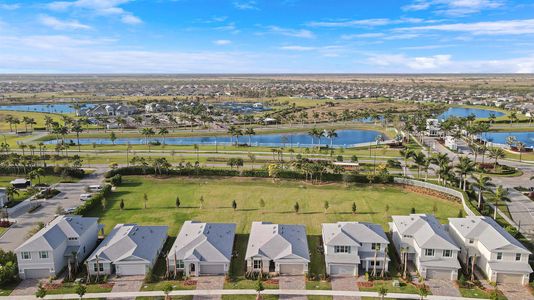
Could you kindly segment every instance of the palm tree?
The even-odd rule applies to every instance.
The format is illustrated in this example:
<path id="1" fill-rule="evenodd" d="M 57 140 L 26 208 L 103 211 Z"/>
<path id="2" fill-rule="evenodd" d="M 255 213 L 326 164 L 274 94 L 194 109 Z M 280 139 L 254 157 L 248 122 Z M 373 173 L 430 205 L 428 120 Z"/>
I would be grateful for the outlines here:
<path id="1" fill-rule="evenodd" d="M 81 147 L 80 143 L 80 139 L 79 137 L 81 132 L 82 134 L 83 130 L 83 129 L 80 123 L 81 122 L 77 122 L 73 124 L 71 128 L 71 131 L 76 133 L 78 149 L 79 153 L 81 151 L 80 148 Z"/>
<path id="2" fill-rule="evenodd" d="M 512 126 L 513 122 L 517 121 L 518 120 L 517 113 L 516 111 L 512 111 L 508 117 L 510 121 L 510 125 Z"/>
<path id="3" fill-rule="evenodd" d="M 427 160 L 425 155 L 421 152 L 419 152 L 413 156 L 414 161 L 415 163 L 418 167 L 418 178 L 420 178 L 420 174 L 422 167 L 424 167 L 426 163 Z"/>
<path id="4" fill-rule="evenodd" d="M 516 147 L 519 153 L 519 159 L 521 163 L 522 161 L 522 153 L 525 149 L 526 147 L 525 143 L 524 143 L 520 141 L 519 140 L 516 144 Z"/>
<path id="5" fill-rule="evenodd" d="M 7 115 L 5 118 L 6 122 L 9 124 L 10 128 L 10 132 L 14 131 L 13 130 L 12 126 L 13 128 L 14 117 L 12 115 Z"/>
<path id="6" fill-rule="evenodd" d="M 54 122 L 52 118 L 53 117 L 51 117 L 47 115 L 44 116 L 45 120 L 45 126 L 48 132 L 49 130 L 50 132 L 53 122 Z"/>
<path id="7" fill-rule="evenodd" d="M 460 157 L 459 160 L 459 164 L 455 167 L 457 168 L 459 173 L 460 173 L 460 188 L 462 188 L 464 192 L 465 190 L 466 192 L 467 181 L 467 177 L 475 171 L 475 163 L 468 157 Z"/>
<path id="8" fill-rule="evenodd" d="M 145 144 L 149 145 L 148 144 L 148 138 L 154 135 L 155 133 L 153 129 L 151 128 L 144 128 L 141 130 L 141 134 L 145 137 Z"/>
<path id="9" fill-rule="evenodd" d="M 333 145 L 333 139 L 337 138 L 338 136 L 338 135 L 335 129 L 331 129 L 326 131 L 326 137 L 330 139 L 330 147 L 334 146 Z"/>
<path id="10" fill-rule="evenodd" d="M 403 176 L 406 176 L 408 163 L 408 160 L 413 157 L 415 153 L 414 152 L 412 149 L 407 149 L 405 150 L 400 150 L 400 153 L 403 159 L 404 163 Z"/>
<path id="11" fill-rule="evenodd" d="M 498 147 L 493 147 L 489 149 L 489 153 L 488 156 L 493 159 L 494 159 L 494 169 L 497 167 L 499 158 L 500 159 L 502 159 L 505 157 L 505 153 L 503 149 Z"/>
<path id="12" fill-rule="evenodd" d="M 492 123 L 494 122 L 496 118 L 496 114 L 492 112 L 493 113 L 490 113 L 488 118 L 490 122 L 490 124 L 494 124 Z"/>
<path id="13" fill-rule="evenodd" d="M 508 190 L 503 188 L 502 184 L 501 186 L 500 184 L 496 189 L 494 195 L 494 205 L 495 205 L 494 209 L 494 213 L 493 217 L 495 221 L 496 220 L 497 214 L 498 204 L 506 199 L 506 198 L 508 194 Z"/>
<path id="14" fill-rule="evenodd" d="M 491 183 L 491 177 L 486 176 L 482 174 L 479 174 L 479 176 L 475 177 L 475 181 L 474 185 L 478 190 L 478 201 L 477 206 L 479 210 L 482 208 L 482 195 L 485 190 L 487 190 L 488 184 L 490 181 Z"/>
<path id="15" fill-rule="evenodd" d="M 255 128 L 249 127 L 247 128 L 246 129 L 244 133 L 246 135 L 248 135 L 249 139 L 249 146 L 251 146 L 251 137 L 256 134 L 255 130 L 253 129 Z"/>
<path id="16" fill-rule="evenodd" d="M 163 145 L 165 145 L 166 141 L 166 135 L 170 134 L 169 133 L 168 129 L 164 128 L 160 128 L 160 131 L 159 129 L 158 134 L 162 136 L 163 140 Z"/>
<path id="17" fill-rule="evenodd" d="M 321 131 L 315 127 L 308 131 L 308 135 L 312 138 L 312 149 L 314 146 L 314 142 L 315 138 L 321 135 Z"/>

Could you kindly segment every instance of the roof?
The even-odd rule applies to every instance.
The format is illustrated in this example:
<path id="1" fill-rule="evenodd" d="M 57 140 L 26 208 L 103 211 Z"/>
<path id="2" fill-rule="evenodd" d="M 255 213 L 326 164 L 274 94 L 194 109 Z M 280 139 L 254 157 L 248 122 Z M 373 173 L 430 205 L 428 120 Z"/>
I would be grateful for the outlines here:
<path id="1" fill-rule="evenodd" d="M 377 224 L 353 222 L 339 222 L 337 223 L 328 223 L 322 224 L 322 231 L 323 239 L 326 245 L 340 245 L 361 246 L 362 243 L 378 243 L 387 244 L 389 242 L 381 226 Z"/>
<path id="2" fill-rule="evenodd" d="M 247 259 L 256 256 L 261 256 L 266 257 L 272 260 L 284 259 L 301 259 L 309 262 L 310 260 L 307 240 L 305 226 L 301 225 L 291 225 L 273 224 L 269 222 L 253 222 L 252 225 L 245 257 Z"/>
<path id="3" fill-rule="evenodd" d="M 115 263 L 125 260 L 131 261 L 134 260 L 140 260 L 148 263 L 153 261 L 157 258 L 158 252 L 161 248 L 167 237 L 168 226 L 139 226 L 135 224 L 117 224 L 104 240 L 89 257 L 88 260 L 96 260 L 97 255 L 99 260 Z"/>
<path id="4" fill-rule="evenodd" d="M 444 228 L 433 215 L 425 214 L 411 214 L 408 216 L 392 216 L 393 222 L 401 235 L 412 235 L 414 240 L 420 248 L 442 249 L 455 250 L 459 251 L 460 250 L 456 244 Z"/>
<path id="5" fill-rule="evenodd" d="M 449 218 L 449 226 L 454 228 L 463 238 L 477 240 L 486 247 L 489 251 L 506 251 L 506 250 L 523 253 L 531 253 L 528 249 L 491 218 L 483 216 L 470 216 L 465 218 Z"/>
<path id="6" fill-rule="evenodd" d="M 55 249 L 65 241 L 69 237 L 80 237 L 91 227 L 98 222 L 98 218 L 83 217 L 76 215 L 70 215 L 66 216 L 58 216 L 21 245 L 16 250 L 30 247 L 34 247 L 38 249 L 43 249 L 46 247 L 50 247 L 51 249 Z"/>
<path id="7" fill-rule="evenodd" d="M 215 262 L 230 262 L 232 256 L 232 252 L 236 225 L 224 223 L 205 223 L 194 221 L 186 221 L 183 225 L 168 255 L 169 259 L 187 260 L 192 261 Z"/>
<path id="8" fill-rule="evenodd" d="M 528 263 L 523 263 L 519 264 L 507 262 L 500 262 L 490 261 L 488 263 L 493 271 L 499 272 L 520 273 L 532 273 L 533 271 L 531 267 Z"/>
<path id="9" fill-rule="evenodd" d="M 27 180 L 29 179 L 18 178 L 13 180 L 9 183 L 14 185 L 17 184 L 26 184 L 31 181 Z"/>

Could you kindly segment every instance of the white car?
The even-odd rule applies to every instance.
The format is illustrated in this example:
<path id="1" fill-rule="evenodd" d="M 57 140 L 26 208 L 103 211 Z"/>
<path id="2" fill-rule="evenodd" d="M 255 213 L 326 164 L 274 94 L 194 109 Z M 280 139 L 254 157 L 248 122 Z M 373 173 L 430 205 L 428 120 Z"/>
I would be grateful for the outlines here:
<path id="1" fill-rule="evenodd" d="M 81 194 L 80 196 L 80 200 L 83 201 L 89 200 L 93 195 L 88 193 L 84 194 Z"/>
<path id="2" fill-rule="evenodd" d="M 98 192 L 102 190 L 102 186 L 100 185 L 90 185 L 89 187 L 89 191 L 94 192 Z"/>
<path id="3" fill-rule="evenodd" d="M 65 214 L 72 214 L 76 211 L 76 207 L 70 207 L 72 208 L 68 208 L 64 209 Z"/>

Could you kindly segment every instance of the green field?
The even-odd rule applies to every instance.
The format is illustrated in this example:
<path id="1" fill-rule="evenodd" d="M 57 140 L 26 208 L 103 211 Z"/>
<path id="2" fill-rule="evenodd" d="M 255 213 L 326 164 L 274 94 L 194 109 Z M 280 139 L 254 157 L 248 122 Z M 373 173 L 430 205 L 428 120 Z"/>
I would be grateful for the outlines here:
<path id="1" fill-rule="evenodd" d="M 348 221 L 366 221 L 380 224 L 386 228 L 388 218 L 384 208 L 389 205 L 389 214 L 409 214 L 412 207 L 418 212 L 431 212 L 435 203 L 437 210 L 437 217 L 444 223 L 447 217 L 456 216 L 461 206 L 457 203 L 404 191 L 401 187 L 390 185 L 357 185 L 346 187 L 341 184 L 314 185 L 293 181 L 283 181 L 275 183 L 268 179 L 244 178 L 185 178 L 179 177 L 164 179 L 136 176 L 125 176 L 123 184 L 106 200 L 107 206 L 104 211 L 99 206 L 88 214 L 101 217 L 101 221 L 109 231 L 118 223 L 165 224 L 170 226 L 169 234 L 174 237 L 184 221 L 193 219 L 202 221 L 221 222 L 233 222 L 237 224 L 237 233 L 248 233 L 253 221 L 270 221 L 276 223 L 295 223 L 307 225 L 308 235 L 320 235 L 320 224 L 325 222 Z M 357 213 L 353 215 L 351 211 L 352 202 L 357 203 Z M 299 213 L 294 213 L 293 206 L 298 200 L 300 207 Z M 181 207 L 175 208 L 175 198 L 180 197 Z M 147 194 L 147 208 L 144 209 L 143 193 Z M 330 207 L 325 214 L 323 207 L 326 199 Z M 263 198 L 266 206 L 261 210 L 258 202 Z M 124 199 L 125 209 L 120 211 L 120 199 Z M 235 212 L 231 206 L 232 199 L 238 203 Z M 199 209 L 200 197 L 204 197 L 204 207 Z"/>

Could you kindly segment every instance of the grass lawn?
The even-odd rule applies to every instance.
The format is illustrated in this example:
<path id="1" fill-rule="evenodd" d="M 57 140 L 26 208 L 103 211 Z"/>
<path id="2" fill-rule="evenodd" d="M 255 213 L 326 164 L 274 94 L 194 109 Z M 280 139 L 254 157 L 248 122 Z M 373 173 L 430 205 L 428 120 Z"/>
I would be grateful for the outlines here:
<path id="1" fill-rule="evenodd" d="M 254 300 L 256 299 L 256 295 L 222 295 L 222 300 Z M 267 300 L 275 300 L 279 299 L 278 295 L 262 295 L 262 299 Z"/>
<path id="2" fill-rule="evenodd" d="M 9 296 L 11 293 L 16 287 L 19 283 L 18 281 L 16 282 L 8 283 L 4 285 L 0 286 L 0 296 Z"/>
<path id="3" fill-rule="evenodd" d="M 342 184 L 333 183 L 322 185 L 312 185 L 307 183 L 294 181 L 281 181 L 274 184 L 270 179 L 250 178 L 190 178 L 178 177 L 161 179 L 152 177 L 134 176 L 124 176 L 122 185 L 106 200 L 108 205 L 104 211 L 99 205 L 87 214 L 99 217 L 106 228 L 112 228 L 119 223 L 129 223 L 161 225 L 170 225 L 169 235 L 175 236 L 183 222 L 191 219 L 214 222 L 233 222 L 237 224 L 237 233 L 249 233 L 251 222 L 262 220 L 276 223 L 305 224 L 309 235 L 319 235 L 321 223 L 341 221 L 364 221 L 378 223 L 386 228 L 388 217 L 385 211 L 386 205 L 389 206 L 389 215 L 398 214 L 409 214 L 413 207 L 418 213 L 431 212 L 435 203 L 437 207 L 437 218 L 444 223 L 447 217 L 455 216 L 461 207 L 460 203 L 405 191 L 400 186 L 390 185 L 355 185 L 346 187 Z M 328 199 L 330 207 L 327 214 L 323 211 L 323 201 Z M 299 202 L 300 210 L 298 214 L 293 211 L 294 202 Z M 350 210 L 353 201 L 357 206 L 357 213 L 353 215 Z M 143 197 L 144 192 L 148 196 L 147 207 L 144 210 Z M 262 197 L 267 205 L 260 210 L 259 201 Z M 235 212 L 231 207 L 232 199 L 238 203 Z M 180 198 L 180 209 L 175 207 L 176 196 Z M 204 209 L 199 208 L 201 195 L 204 199 Z M 120 199 L 124 200 L 124 210 L 120 210 Z"/>
<path id="4" fill-rule="evenodd" d="M 471 298 L 489 299 L 491 295 L 491 294 L 475 286 L 476 287 L 470 288 L 459 288 L 460 294 L 461 292 L 462 297 Z M 506 297 L 501 293 L 500 292 L 497 300 L 506 300 Z"/>
<path id="5" fill-rule="evenodd" d="M 160 281 L 155 283 L 143 284 L 140 291 L 162 291 L 165 286 L 170 283 L 173 287 L 173 290 L 192 290 L 196 289 L 196 286 L 192 285 L 186 285 L 185 286 L 184 281 L 178 281 L 171 280 L 167 281 Z"/>
<path id="6" fill-rule="evenodd" d="M 309 290 L 331 290 L 331 283 L 327 281 L 307 281 L 306 284 L 306 289 Z M 330 296 L 327 296 L 309 295 L 307 300 L 330 300 L 334 297 Z M 313 257 L 312 260 L 313 262 Z"/>
<path id="7" fill-rule="evenodd" d="M 0 237 L 6 232 L 8 228 L 0 227 Z"/>
<path id="8" fill-rule="evenodd" d="M 136 297 L 136 300 L 164 300 L 164 297 L 162 296 L 160 297 Z M 171 298 L 174 300 L 192 300 L 193 298 L 193 296 L 172 296 Z"/>
<path id="9" fill-rule="evenodd" d="M 308 235 L 308 247 L 310 250 L 310 258 L 309 269 L 310 273 L 317 276 L 326 274 L 324 252 L 322 244 L 322 239 L 321 235 Z"/>
<path id="10" fill-rule="evenodd" d="M 401 280 L 399 288 L 394 286 L 393 287 L 392 280 L 376 280 L 378 281 L 374 281 L 374 286 L 372 287 L 360 287 L 359 290 L 362 291 L 369 291 L 378 292 L 379 289 L 384 286 L 388 291 L 388 293 L 401 293 L 414 294 L 418 294 L 418 292 L 417 288 L 413 285 L 409 284 L 404 284 Z"/>
<path id="11" fill-rule="evenodd" d="M 75 294 L 76 292 L 76 284 L 72 283 L 64 283 L 61 288 L 47 290 L 47 294 L 53 295 L 58 294 Z M 111 292 L 111 288 L 109 287 L 98 284 L 89 284 L 91 285 L 86 285 L 87 289 L 86 293 L 104 293 Z"/>

